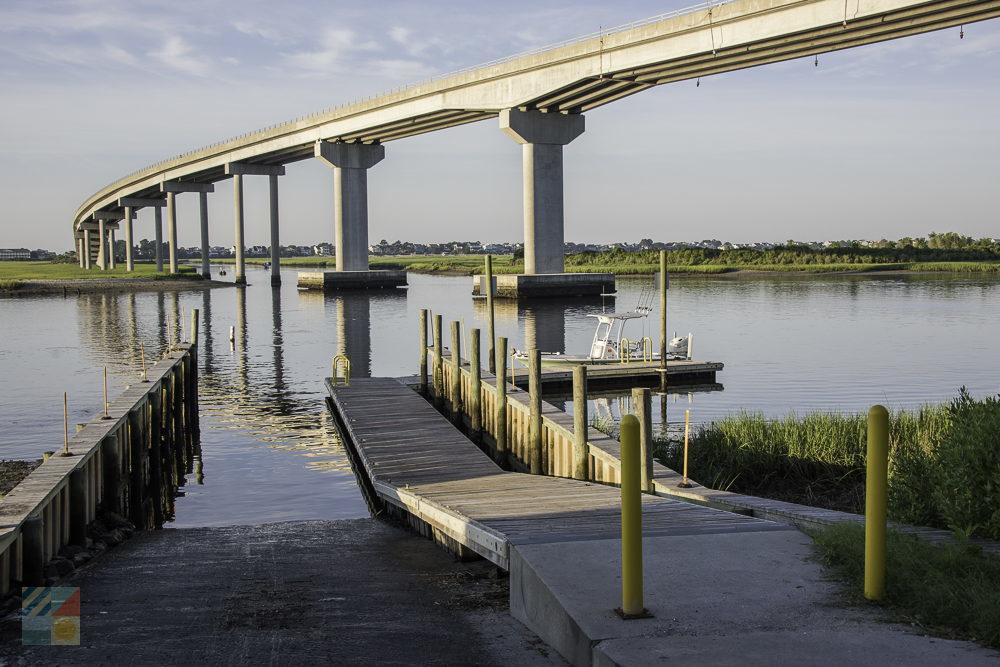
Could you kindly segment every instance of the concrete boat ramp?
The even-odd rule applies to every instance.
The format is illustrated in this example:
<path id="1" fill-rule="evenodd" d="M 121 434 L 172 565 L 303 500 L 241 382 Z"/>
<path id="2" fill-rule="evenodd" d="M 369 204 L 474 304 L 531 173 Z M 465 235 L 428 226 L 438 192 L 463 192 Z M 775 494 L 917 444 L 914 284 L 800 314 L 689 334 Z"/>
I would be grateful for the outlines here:
<path id="1" fill-rule="evenodd" d="M 928 638 L 900 626 L 880 622 L 874 611 L 844 608 L 838 601 L 839 589 L 811 558 L 811 540 L 793 527 L 668 498 L 643 496 L 646 605 L 653 618 L 623 621 L 613 611 L 620 603 L 620 548 L 619 491 L 612 485 L 504 471 L 420 395 L 394 378 L 353 379 L 349 385 L 328 384 L 333 414 L 354 456 L 356 472 L 374 507 L 406 518 L 412 526 L 462 557 L 482 556 L 509 573 L 510 612 L 573 664 L 647 664 L 682 658 L 699 665 L 808 664 L 1000 664 L 1000 655 L 971 643 Z"/>

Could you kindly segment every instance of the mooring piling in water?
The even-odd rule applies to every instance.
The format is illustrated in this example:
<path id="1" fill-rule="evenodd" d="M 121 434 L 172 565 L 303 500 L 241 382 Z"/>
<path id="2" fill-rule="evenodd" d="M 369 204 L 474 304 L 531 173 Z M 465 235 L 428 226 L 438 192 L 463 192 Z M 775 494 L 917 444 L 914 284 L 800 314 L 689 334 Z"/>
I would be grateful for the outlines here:
<path id="1" fill-rule="evenodd" d="M 110 419 L 109 409 L 110 405 L 108 395 L 107 370 L 107 366 L 103 366 L 103 398 L 104 412 L 103 419 Z"/>
<path id="2" fill-rule="evenodd" d="M 573 415 L 574 419 L 573 440 L 572 475 L 574 479 L 583 480 L 588 479 L 588 443 L 587 439 L 589 423 L 588 416 L 587 381 L 587 368 L 582 364 L 573 366 Z"/>
<path id="3" fill-rule="evenodd" d="M 543 474 L 542 447 L 542 417 L 541 394 L 541 354 L 539 349 L 530 349 L 528 353 L 529 387 L 529 450 L 530 472 L 534 474 Z"/>
<path id="4" fill-rule="evenodd" d="M 867 428 L 867 457 L 865 511 L 865 543 L 864 594 L 866 598 L 876 601 L 883 600 L 885 593 L 886 561 L 887 503 L 887 475 L 888 463 L 889 417 L 887 409 L 880 405 L 875 405 L 869 410 Z"/>
<path id="5" fill-rule="evenodd" d="M 421 309 L 419 312 L 419 346 L 420 350 L 419 359 L 419 367 L 420 389 L 421 393 L 426 396 L 428 392 L 428 367 L 427 348 L 428 344 L 427 329 L 428 309 Z"/>
<path id="6" fill-rule="evenodd" d="M 461 411 L 461 387 L 462 383 L 461 364 L 461 330 L 459 321 L 451 321 L 451 365 L 450 390 L 451 413 L 453 420 L 460 423 L 462 418 Z"/>
<path id="7" fill-rule="evenodd" d="M 667 257 L 665 249 L 660 251 L 659 296 L 660 318 L 660 387 L 661 391 L 666 391 L 666 375 L 668 342 L 667 341 L 667 290 L 669 286 L 669 281 L 667 271 Z"/>
<path id="8" fill-rule="evenodd" d="M 434 340 L 433 381 L 434 401 L 437 408 L 442 409 L 444 405 L 443 350 L 443 324 L 442 315 L 436 313 L 433 317 Z"/>
<path id="9" fill-rule="evenodd" d="M 487 254 L 485 260 L 485 282 L 488 324 L 489 352 L 489 372 L 496 374 L 495 339 L 495 317 L 492 262 L 492 254 Z"/>
<path id="10" fill-rule="evenodd" d="M 481 435 L 482 425 L 482 418 L 481 401 L 482 393 L 480 349 L 481 335 L 480 329 L 474 327 L 470 332 L 470 385 L 468 393 L 469 401 L 468 411 L 470 415 L 470 429 L 472 438 L 477 441 Z"/>
<path id="11" fill-rule="evenodd" d="M 68 393 L 64 391 L 64 441 L 63 456 L 69 456 L 69 444 L 68 421 Z M 105 405 L 107 405 L 106 392 L 105 394 Z"/>
<path id="12" fill-rule="evenodd" d="M 633 406 L 640 426 L 639 435 L 640 457 L 640 475 L 642 491 L 653 492 L 653 470 L 652 437 L 651 392 L 649 388 L 634 388 L 632 392 Z"/>
<path id="13" fill-rule="evenodd" d="M 506 337 L 498 337 L 495 354 L 496 382 L 496 416 L 495 429 L 496 457 L 501 463 L 506 460 L 508 451 L 507 406 L 506 370 L 507 350 L 508 341 Z"/>
<path id="14" fill-rule="evenodd" d="M 622 606 L 617 610 L 620 616 L 625 619 L 639 618 L 648 615 L 643 599 L 643 568 L 640 464 L 641 455 L 639 442 L 640 430 L 639 420 L 633 415 L 625 415 L 621 422 L 621 538 L 622 560 Z"/>

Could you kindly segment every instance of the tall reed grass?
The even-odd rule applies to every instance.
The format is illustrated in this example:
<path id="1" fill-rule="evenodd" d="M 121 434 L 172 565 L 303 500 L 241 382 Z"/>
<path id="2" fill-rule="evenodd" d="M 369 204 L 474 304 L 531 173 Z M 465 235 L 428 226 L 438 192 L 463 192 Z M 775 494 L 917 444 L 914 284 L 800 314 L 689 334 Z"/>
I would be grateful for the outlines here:
<path id="1" fill-rule="evenodd" d="M 710 487 L 857 513 L 863 512 L 866 444 L 866 416 L 825 412 L 768 421 L 762 414 L 741 413 L 701 427 L 695 432 L 689 448 L 689 476 Z M 940 527 L 1000 540 L 1000 397 L 975 400 L 963 389 L 960 396 L 947 405 L 923 407 L 915 412 L 898 411 L 890 415 L 889 508 L 891 519 L 905 523 Z M 681 464 L 682 452 L 675 442 L 657 441 L 655 450 L 662 463 L 676 470 Z"/>

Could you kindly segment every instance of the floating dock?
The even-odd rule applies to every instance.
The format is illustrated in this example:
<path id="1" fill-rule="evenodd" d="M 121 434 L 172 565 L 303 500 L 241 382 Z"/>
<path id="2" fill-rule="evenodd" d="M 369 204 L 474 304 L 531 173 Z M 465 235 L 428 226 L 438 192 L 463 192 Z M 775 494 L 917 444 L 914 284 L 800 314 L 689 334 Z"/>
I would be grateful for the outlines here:
<path id="1" fill-rule="evenodd" d="M 510 612 L 574 665 L 646 664 L 652 660 L 697 659 L 702 664 L 731 664 L 740 655 L 755 664 L 812 659 L 817 664 L 884 659 L 926 665 L 975 658 L 967 643 L 920 637 L 899 628 L 858 618 L 847 619 L 829 601 L 834 589 L 811 556 L 811 539 L 787 525 L 651 495 L 642 496 L 646 605 L 652 617 L 624 622 L 613 611 L 620 602 L 620 502 L 618 488 L 592 482 L 504 471 L 419 394 L 393 378 L 354 379 L 347 385 L 327 383 L 334 420 L 356 462 L 356 473 L 375 503 L 461 556 L 481 555 L 509 573 Z"/>

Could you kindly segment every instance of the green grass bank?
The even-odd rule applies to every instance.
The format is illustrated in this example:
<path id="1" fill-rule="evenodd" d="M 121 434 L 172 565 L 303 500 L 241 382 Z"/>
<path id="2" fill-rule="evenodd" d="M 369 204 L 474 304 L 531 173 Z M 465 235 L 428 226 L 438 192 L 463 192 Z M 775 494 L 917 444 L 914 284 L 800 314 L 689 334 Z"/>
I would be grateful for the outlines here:
<path id="1" fill-rule="evenodd" d="M 689 476 L 709 487 L 855 513 L 863 513 L 866 445 L 866 416 L 824 412 L 769 421 L 759 414 L 741 413 L 695 429 L 689 445 Z M 1000 397 L 973 399 L 964 392 L 949 404 L 893 413 L 890 417 L 889 488 L 889 518 L 902 523 L 950 529 L 959 534 L 1000 540 Z M 674 441 L 657 440 L 655 454 L 662 463 L 675 470 L 682 469 L 682 447 Z"/>
<path id="2" fill-rule="evenodd" d="M 913 272 L 940 272 L 1000 274 L 1000 261 L 847 262 L 832 263 L 795 261 L 777 262 L 780 256 L 767 257 L 769 262 L 726 261 L 698 256 L 687 256 L 679 252 L 668 258 L 669 272 L 677 274 L 712 275 L 746 272 L 775 273 L 854 273 L 896 271 Z M 376 256 L 370 258 L 370 268 L 401 270 L 432 274 L 473 275 L 483 272 L 484 255 L 410 255 L 406 256 Z M 619 275 L 652 275 L 659 270 L 659 260 L 644 253 L 608 253 L 566 255 L 566 272 L 589 273 L 613 273 Z M 335 259 L 327 257 L 295 257 L 281 259 L 283 267 L 305 267 L 336 268 Z M 494 256 L 494 272 L 498 274 L 523 272 L 523 262 L 508 255 Z M 265 257 L 246 259 L 247 264 L 260 265 L 268 261 Z M 234 259 L 217 259 L 212 263 L 233 264 Z M 804 258 L 786 257 L 800 260 Z"/>
<path id="3" fill-rule="evenodd" d="M 90 270 L 82 269 L 76 264 L 60 262 L 36 261 L 1 261 L 0 266 L 0 288 L 10 288 L 31 281 L 89 280 L 104 279 L 140 279 L 159 280 L 182 279 L 201 279 L 194 266 L 180 265 L 176 276 L 156 271 L 154 264 L 135 264 L 135 272 L 127 272 L 123 264 L 118 265 L 114 270 L 102 270 L 95 268 Z"/>
<path id="4" fill-rule="evenodd" d="M 894 621 L 915 625 L 932 634 L 951 638 L 970 639 L 1000 649 L 1000 559 L 984 554 L 969 543 L 931 544 L 916 537 L 890 530 L 887 535 L 886 597 L 881 604 Z M 813 534 L 819 559 L 847 584 L 851 601 L 857 604 L 872 604 L 863 598 L 864 568 L 864 528 L 861 524 L 849 523 L 833 526 Z"/>

